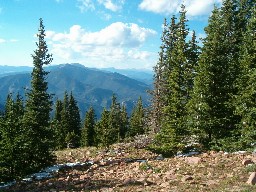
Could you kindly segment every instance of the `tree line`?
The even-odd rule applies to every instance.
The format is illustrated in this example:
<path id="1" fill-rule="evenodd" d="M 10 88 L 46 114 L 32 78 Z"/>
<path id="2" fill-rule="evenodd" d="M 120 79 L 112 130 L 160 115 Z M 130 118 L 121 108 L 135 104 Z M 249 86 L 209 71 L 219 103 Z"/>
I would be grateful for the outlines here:
<path id="1" fill-rule="evenodd" d="M 187 151 L 196 146 L 203 150 L 219 150 L 230 151 L 252 149 L 256 146 L 256 77 L 256 6 L 255 0 L 224 0 L 222 6 L 219 8 L 215 6 L 208 21 L 208 25 L 205 29 L 206 37 L 202 39 L 202 47 L 199 47 L 194 30 L 190 36 L 190 31 L 187 25 L 186 10 L 183 4 L 178 19 L 173 15 L 168 23 L 166 18 L 163 25 L 162 42 L 160 47 L 158 64 L 154 67 L 154 88 L 151 92 L 152 97 L 151 114 L 151 119 L 152 129 L 156 134 L 154 142 L 150 147 L 153 151 L 167 155 L 173 155 L 180 151 Z"/>
<path id="2" fill-rule="evenodd" d="M 109 147 L 111 144 L 123 141 L 126 138 L 132 137 L 138 134 L 142 134 L 146 132 L 145 110 L 143 106 L 142 99 L 140 96 L 138 100 L 133 109 L 130 116 L 127 113 L 125 104 L 121 105 L 117 100 L 117 96 L 113 93 L 111 105 L 109 109 L 105 107 L 102 112 L 100 118 L 97 119 L 94 108 L 91 106 L 86 113 L 83 121 L 81 120 L 80 115 L 79 109 L 76 101 L 72 93 L 69 95 L 65 92 L 63 101 L 57 99 L 55 106 L 55 113 L 53 119 L 51 123 L 52 130 L 54 130 L 55 139 L 55 149 L 73 148 L 90 146 L 103 147 Z"/>

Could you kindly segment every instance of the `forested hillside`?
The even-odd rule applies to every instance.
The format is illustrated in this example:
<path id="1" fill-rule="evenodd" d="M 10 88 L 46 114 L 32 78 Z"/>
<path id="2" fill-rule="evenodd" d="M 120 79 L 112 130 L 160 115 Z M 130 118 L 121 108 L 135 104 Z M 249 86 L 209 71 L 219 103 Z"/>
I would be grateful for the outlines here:
<path id="1" fill-rule="evenodd" d="M 90 106 L 94 107 L 97 117 L 99 117 L 103 108 L 106 107 L 110 107 L 111 102 L 111 98 L 114 93 L 117 95 L 119 102 L 126 104 L 128 113 L 130 114 L 139 96 L 143 97 L 144 105 L 148 105 L 148 99 L 149 97 L 146 91 L 150 89 L 150 86 L 146 84 L 117 73 L 109 72 L 96 69 L 87 68 L 82 65 L 76 64 L 64 64 L 62 65 L 50 66 L 45 69 L 50 72 L 47 78 L 48 84 L 48 89 L 49 93 L 54 94 L 53 97 L 54 104 L 57 99 L 63 99 L 65 91 L 72 92 L 77 101 L 81 113 L 81 117 L 85 115 Z M 29 73 L 23 73 L 21 74 L 16 74 L 5 76 L 0 79 L 1 82 L 0 87 L 0 104 L 4 105 L 8 93 L 12 93 L 14 95 L 18 93 L 25 99 L 25 88 L 30 88 L 30 82 L 31 78 Z"/>

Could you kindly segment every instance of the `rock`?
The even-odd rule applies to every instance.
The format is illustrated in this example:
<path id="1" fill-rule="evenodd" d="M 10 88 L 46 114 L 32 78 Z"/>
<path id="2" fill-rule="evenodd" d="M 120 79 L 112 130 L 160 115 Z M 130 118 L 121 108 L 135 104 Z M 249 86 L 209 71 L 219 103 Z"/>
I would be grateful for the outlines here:
<path id="1" fill-rule="evenodd" d="M 73 179 L 69 176 L 67 176 L 66 181 L 71 181 Z"/>
<path id="2" fill-rule="evenodd" d="M 164 160 L 164 158 L 162 154 L 158 155 L 156 158 L 156 160 L 160 160 L 160 161 Z"/>
<path id="3" fill-rule="evenodd" d="M 187 163 L 191 165 L 194 164 L 198 164 L 203 160 L 199 157 L 188 157 L 185 159 Z"/>
<path id="4" fill-rule="evenodd" d="M 182 179 L 183 182 L 193 180 L 193 177 L 189 175 L 185 175 Z"/>
<path id="5" fill-rule="evenodd" d="M 208 153 L 204 153 L 203 152 L 202 157 L 205 158 L 209 157 Z"/>
<path id="6" fill-rule="evenodd" d="M 165 182 L 160 185 L 160 186 L 164 188 L 166 188 L 170 186 L 170 183 L 169 182 Z"/>
<path id="7" fill-rule="evenodd" d="M 253 172 L 250 176 L 247 182 L 247 184 L 254 185 L 256 184 L 256 172 Z"/>
<path id="8" fill-rule="evenodd" d="M 175 171 L 173 170 L 169 170 L 171 171 L 166 172 L 164 176 L 163 177 L 164 182 L 165 181 L 169 181 L 175 179 L 176 179 Z"/>
<path id="9" fill-rule="evenodd" d="M 94 173 L 90 171 L 89 173 L 88 171 L 88 176 L 91 177 L 95 174 Z"/>
<path id="10" fill-rule="evenodd" d="M 242 165 L 245 165 L 246 166 L 250 164 L 254 164 L 254 162 L 250 159 L 246 159 L 242 161 Z"/>
<path id="11" fill-rule="evenodd" d="M 130 178 L 127 178 L 129 179 L 125 179 L 123 182 L 123 185 L 128 185 L 135 182 L 134 181 L 134 180 Z"/>
<path id="12" fill-rule="evenodd" d="M 213 180 L 208 180 L 207 183 L 208 186 L 215 185 L 217 184 L 217 182 Z"/>
<path id="13" fill-rule="evenodd" d="M 80 175 L 80 180 L 84 180 L 88 178 L 88 176 L 86 175 Z"/>

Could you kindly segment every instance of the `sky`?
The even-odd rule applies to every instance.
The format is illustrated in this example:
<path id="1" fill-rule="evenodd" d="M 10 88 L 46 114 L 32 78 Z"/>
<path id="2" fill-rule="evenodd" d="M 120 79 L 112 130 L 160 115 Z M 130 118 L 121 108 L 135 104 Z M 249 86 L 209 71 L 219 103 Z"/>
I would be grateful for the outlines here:
<path id="1" fill-rule="evenodd" d="M 33 66 L 33 61 L 31 56 L 36 48 L 36 35 L 39 25 L 39 18 L 43 19 L 46 32 L 45 39 L 49 49 L 49 53 L 53 53 L 53 61 L 51 65 L 67 63 L 79 63 L 89 67 L 103 68 L 112 67 L 122 69 L 127 68 L 146 69 L 150 69 L 157 64 L 159 48 L 161 44 L 162 25 L 165 17 L 169 20 L 172 15 L 178 15 L 181 4 L 185 4 L 187 13 L 189 31 L 195 30 L 198 38 L 205 36 L 204 29 L 207 25 L 208 19 L 214 5 L 221 6 L 221 0 L 0 0 L 0 65 L 19 66 Z"/>

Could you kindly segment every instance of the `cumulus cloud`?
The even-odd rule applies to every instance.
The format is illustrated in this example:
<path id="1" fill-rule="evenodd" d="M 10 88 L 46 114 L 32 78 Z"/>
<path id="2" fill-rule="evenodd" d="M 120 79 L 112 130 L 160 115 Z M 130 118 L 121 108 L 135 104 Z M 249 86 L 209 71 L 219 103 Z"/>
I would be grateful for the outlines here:
<path id="1" fill-rule="evenodd" d="M 100 5 L 104 6 L 105 9 L 110 10 L 114 12 L 116 12 L 122 9 L 125 2 L 125 0 L 93 0 L 77 0 L 78 4 L 78 8 L 79 8 L 81 12 L 90 11 L 94 11 L 96 9 L 96 5 Z"/>
<path id="2" fill-rule="evenodd" d="M 78 2 L 78 7 L 82 13 L 83 12 L 90 10 L 92 11 L 95 10 L 95 6 L 93 2 L 93 0 L 77 0 Z"/>
<path id="3" fill-rule="evenodd" d="M 16 39 L 4 39 L 0 38 L 0 43 L 6 43 L 10 42 L 11 43 L 15 43 L 19 41 Z"/>
<path id="4" fill-rule="evenodd" d="M 101 67 L 106 67 L 106 65 L 115 65 L 120 63 L 124 64 L 128 62 L 132 62 L 140 60 L 141 62 L 145 62 L 152 57 L 152 53 L 142 50 L 143 45 L 151 36 L 156 35 L 155 31 L 151 29 L 141 27 L 138 25 L 133 23 L 129 23 L 115 22 L 99 31 L 93 32 L 89 32 L 84 29 L 79 25 L 75 25 L 69 28 L 69 32 L 65 33 L 57 33 L 53 31 L 46 31 L 46 36 L 49 40 L 53 54 L 59 58 L 65 60 L 73 60 L 74 62 L 89 63 L 97 63 Z"/>
<path id="5" fill-rule="evenodd" d="M 185 4 L 186 5 L 187 15 L 192 17 L 197 16 L 209 15 L 213 8 L 214 4 L 218 5 L 223 1 L 221 0 L 171 0 L 173 1 L 167 0 L 163 0 L 159 1 L 153 0 L 141 0 L 143 1 L 139 4 L 139 8 L 142 10 L 148 11 L 160 14 L 170 15 L 178 13 L 181 4 Z"/>
<path id="6" fill-rule="evenodd" d="M 10 39 L 9 41 L 14 43 L 19 41 L 20 40 L 14 39 Z"/>
<path id="7" fill-rule="evenodd" d="M 0 37 L 0 43 L 5 43 L 7 41 L 5 39 L 1 39 Z"/>
<path id="8" fill-rule="evenodd" d="M 99 4 L 105 5 L 104 6 L 105 8 L 114 12 L 121 10 L 124 4 L 124 0 L 116 0 L 114 3 L 113 0 L 98 0 Z"/>

